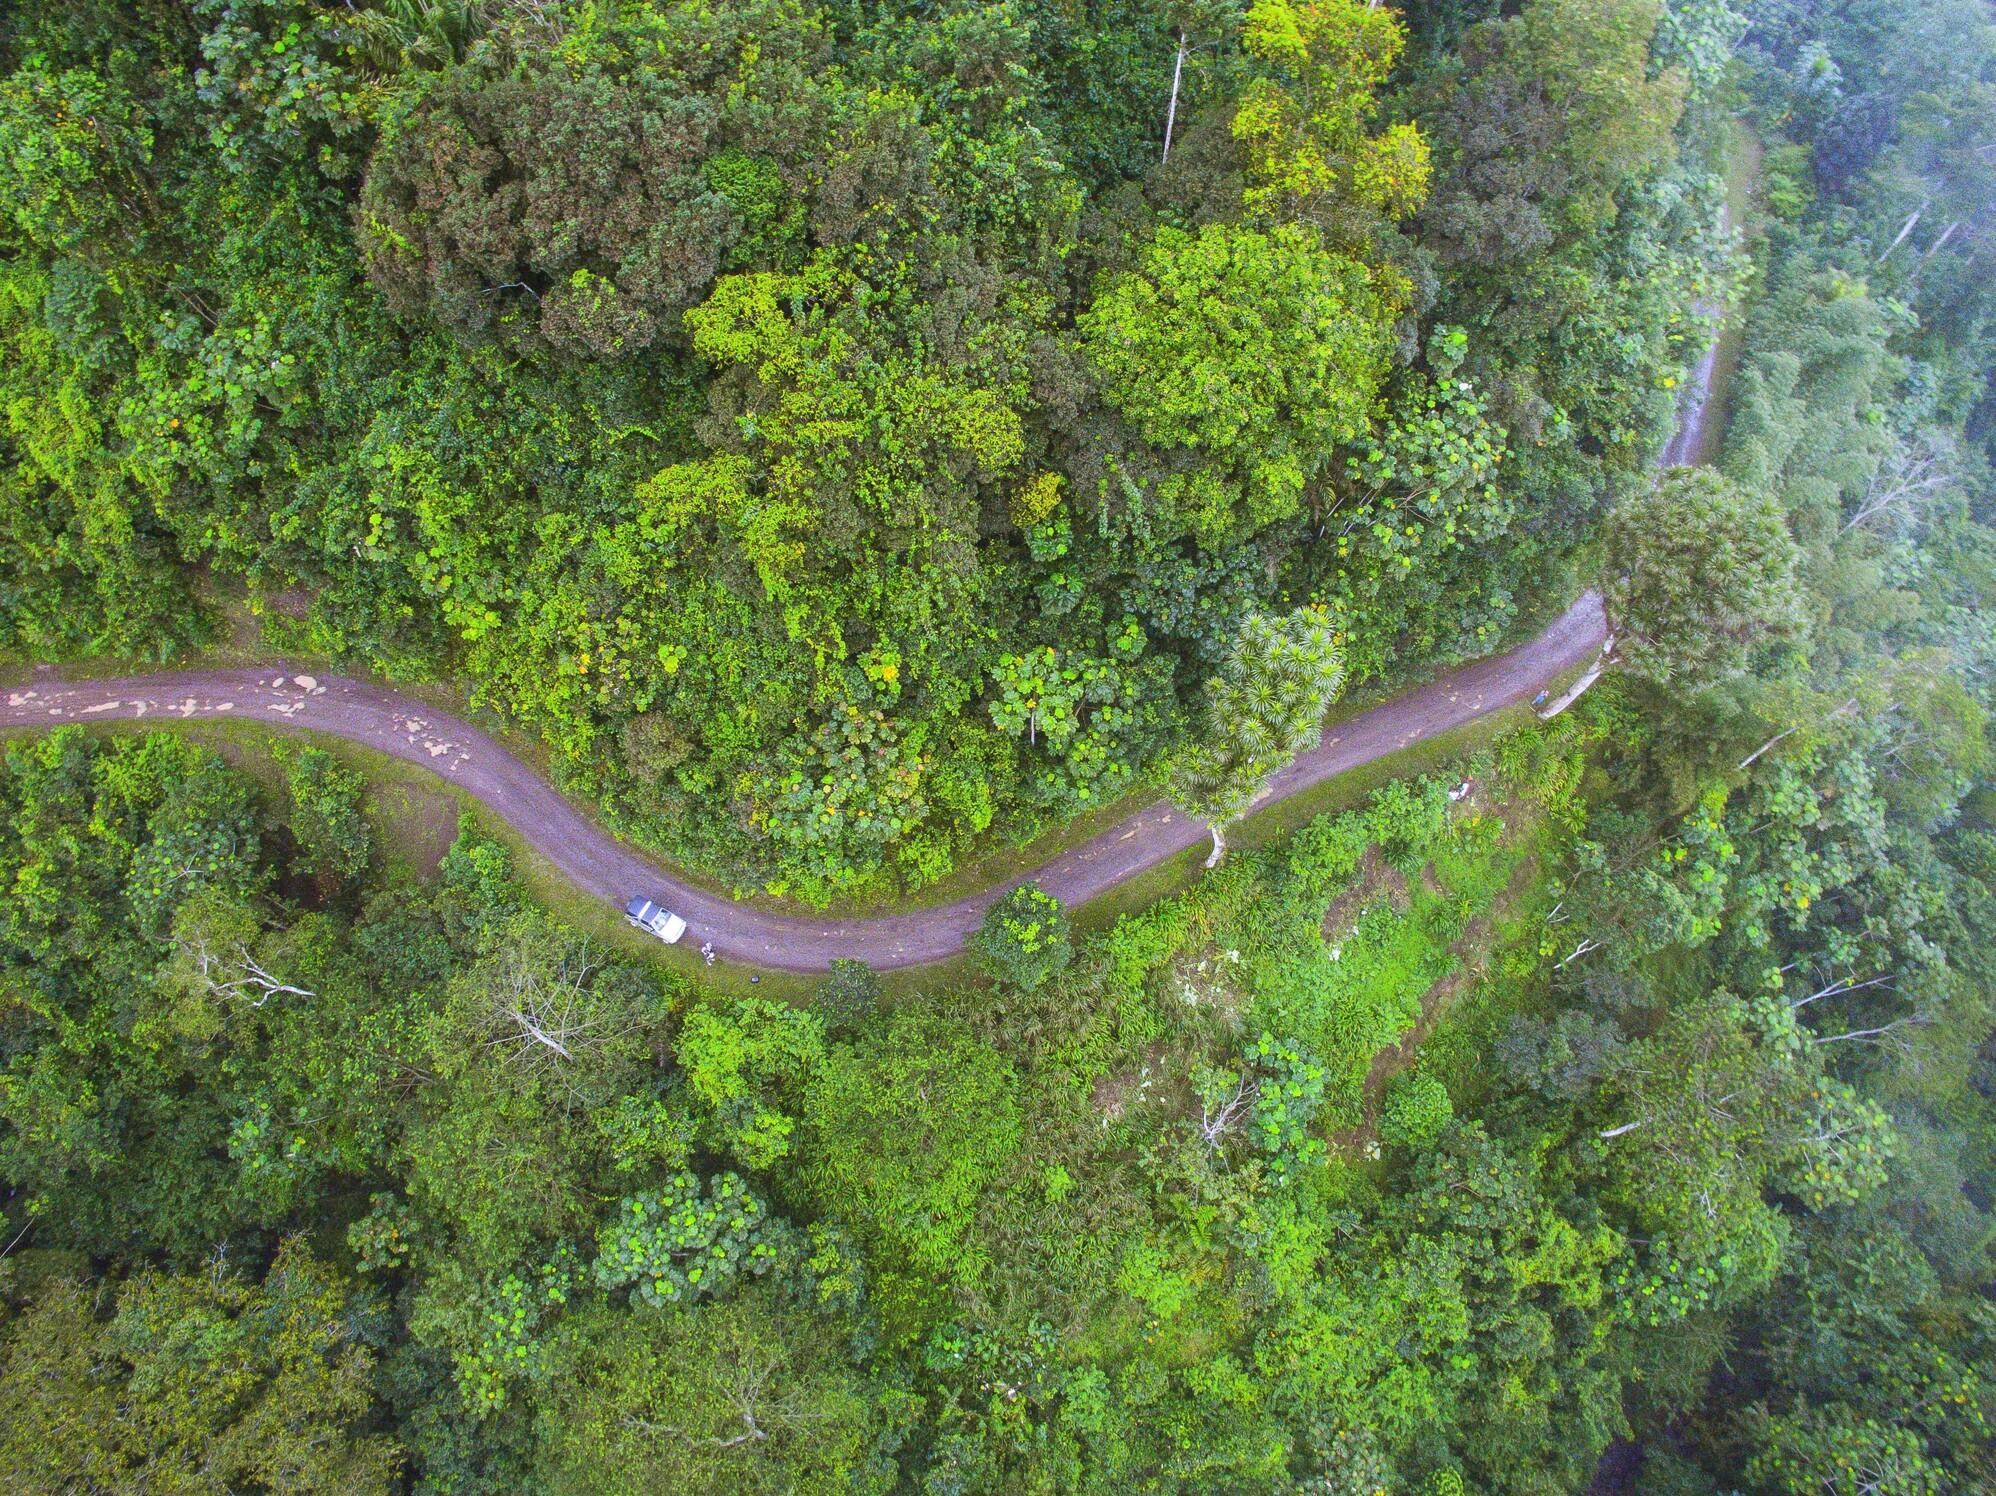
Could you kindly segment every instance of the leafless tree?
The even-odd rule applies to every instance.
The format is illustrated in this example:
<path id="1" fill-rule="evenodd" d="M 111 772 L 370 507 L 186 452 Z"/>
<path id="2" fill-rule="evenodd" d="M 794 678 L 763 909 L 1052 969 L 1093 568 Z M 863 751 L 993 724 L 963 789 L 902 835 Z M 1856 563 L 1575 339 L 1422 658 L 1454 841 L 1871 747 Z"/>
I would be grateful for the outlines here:
<path id="1" fill-rule="evenodd" d="M 637 1029 L 637 1013 L 594 988 L 595 978 L 603 966 L 586 941 L 571 941 L 522 929 L 466 976 L 477 992 L 477 1011 L 486 1047 L 508 1066 L 534 1079 L 552 1079 L 573 1093 L 581 1075 L 619 1041 Z"/>
<path id="2" fill-rule="evenodd" d="M 1942 232 L 1922 255 L 1916 267 L 1916 272 L 1944 248 L 1964 225 L 1959 219 L 1949 223 Z"/>
<path id="3" fill-rule="evenodd" d="M 484 962 L 480 978 L 488 1003 L 485 1042 L 511 1064 L 536 1075 L 562 1071 L 579 1060 L 595 1055 L 634 1027 L 628 1016 L 595 998 L 589 985 L 603 963 L 593 958 L 588 942 L 516 940 L 508 942 Z"/>
<path id="4" fill-rule="evenodd" d="M 316 997 L 315 991 L 285 982 L 270 972 L 240 942 L 227 942 L 224 949 L 213 948 L 205 936 L 196 936 L 175 941 L 194 972 L 212 995 L 260 1008 L 275 996 L 292 996 L 309 999 Z"/>
<path id="5" fill-rule="evenodd" d="M 622 1420 L 625 1427 L 644 1434 L 676 1438 L 693 1447 L 726 1451 L 765 1441 L 774 1435 L 794 1431 L 825 1420 L 826 1415 L 803 1406 L 794 1390 L 771 1392 L 771 1379 L 784 1365 L 784 1358 L 778 1350 L 758 1348 L 729 1364 L 719 1391 L 732 1410 L 741 1431 L 722 1434 L 698 1434 L 674 1424 L 667 1424 L 631 1415 Z"/>
<path id="6" fill-rule="evenodd" d="M 1868 484 L 1865 495 L 1839 532 L 1844 533 L 1890 516 L 1909 523 L 1925 505 L 1954 486 L 1957 480 L 1956 451 L 1953 439 L 1943 432 L 1924 430 L 1897 445 Z"/>
<path id="7" fill-rule="evenodd" d="M 1258 1097 L 1259 1083 L 1243 1076 L 1237 1079 L 1230 1095 L 1202 1102 L 1201 1135 L 1210 1148 L 1217 1152 L 1221 1147 L 1225 1137 L 1239 1122 Z"/>

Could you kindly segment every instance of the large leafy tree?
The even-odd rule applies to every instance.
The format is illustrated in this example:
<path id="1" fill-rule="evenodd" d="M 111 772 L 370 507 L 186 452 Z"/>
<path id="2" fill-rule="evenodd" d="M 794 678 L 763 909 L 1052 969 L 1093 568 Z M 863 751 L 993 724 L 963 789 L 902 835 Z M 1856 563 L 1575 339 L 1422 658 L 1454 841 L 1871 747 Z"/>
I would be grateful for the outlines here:
<path id="1" fill-rule="evenodd" d="M 1429 149 L 1416 124 L 1398 123 L 1373 136 L 1366 133 L 1378 88 L 1386 81 L 1405 43 L 1405 30 L 1396 11 L 1356 0 L 1255 0 L 1247 15 L 1242 46 L 1269 71 L 1248 83 L 1231 125 L 1248 158 L 1250 181 L 1245 200 L 1252 215 L 1312 217 L 1349 242 L 1363 243 L 1363 230 L 1375 221 L 1397 219 L 1417 209 L 1427 192 L 1430 174 Z"/>
<path id="2" fill-rule="evenodd" d="M 406 312 L 429 311 L 450 328 L 603 356 L 633 353 L 677 332 L 674 317 L 701 297 L 733 244 L 802 183 L 796 166 L 822 106 L 813 82 L 824 40 L 810 11 L 791 0 L 746 5 L 649 4 L 570 10 L 546 24 L 525 13 L 495 28 L 461 64 L 419 84 L 388 120 L 370 164 L 357 220 L 371 275 L 390 301 Z"/>
<path id="3" fill-rule="evenodd" d="M 1795 573 L 1798 553 L 1779 505 L 1771 496 L 1746 490 L 1707 469 L 1672 469 L 1649 490 L 1618 507 L 1606 526 L 1602 591 L 1611 633 L 1601 655 L 1570 689 L 1542 712 L 1548 717 L 1565 708 L 1611 664 L 1619 663 L 1656 688 L 1692 689 L 1745 670 L 1758 651 L 1801 632 L 1802 620 Z"/>
<path id="4" fill-rule="evenodd" d="M 914 1007 L 897 1009 L 888 1021 L 867 1033 L 867 1044 L 835 1044 L 807 1088 L 804 1110 L 809 1157 L 799 1170 L 808 1193 L 822 1208 L 836 1208 L 879 1262 L 884 1305 L 903 1331 L 936 1308 L 939 1284 L 975 1285 L 989 1260 L 973 1229 L 978 1197 L 1020 1145 L 1021 1127 L 1010 1064 L 959 1023 Z"/>
<path id="5" fill-rule="evenodd" d="M 534 1475 L 535 1488 L 568 1496 L 672 1490 L 693 1493 L 783 1493 L 807 1490 L 839 1496 L 876 1496 L 892 1488 L 891 1433 L 878 1390 L 848 1358 L 834 1328 L 764 1290 L 697 1310 L 637 1314 L 595 1312 L 567 1324 L 552 1353 L 562 1371 L 545 1406 Z"/>
<path id="6" fill-rule="evenodd" d="M 1069 918 L 1059 900 L 1030 882 L 1019 886 L 991 905 L 972 943 L 982 966 L 996 980 L 1029 992 L 1042 986 L 1072 959 Z"/>
<path id="7" fill-rule="evenodd" d="M 1271 776 L 1321 739 L 1324 713 L 1338 694 L 1344 676 L 1342 644 L 1325 609 L 1308 606 L 1280 619 L 1258 615 L 1247 620 L 1206 688 L 1201 719 L 1173 767 L 1170 795 L 1184 811 L 1209 822 L 1213 845 L 1206 866 L 1215 866 L 1225 853 L 1225 827 L 1245 814 L 1266 788 Z"/>
<path id="8" fill-rule="evenodd" d="M 259 1283 L 227 1270 L 144 1274 L 122 1287 L 109 1318 L 100 1316 L 95 1292 L 60 1280 L 48 1284 L 0 1333 L 0 1455 L 24 1488 L 47 1490 L 143 1490 L 176 1493 L 246 1490 L 388 1493 L 396 1489 L 402 1456 L 390 1439 L 365 1429 L 373 1410 L 372 1355 L 356 1334 L 350 1285 L 295 1239 L 281 1248 Z"/>
<path id="9" fill-rule="evenodd" d="M 1197 232 L 1160 228 L 1136 269 L 1111 280 L 1077 321 L 1082 352 L 1098 376 L 1103 393 L 1144 443 L 1191 460 L 1159 481 L 1157 494 L 1180 529 L 1214 550 L 1300 510 L 1305 490 L 1336 446 L 1365 432 L 1371 400 L 1387 372 L 1394 302 L 1378 273 L 1325 247 L 1314 228 L 1284 223 L 1267 231 L 1210 224 Z"/>
<path id="10" fill-rule="evenodd" d="M 1440 273 L 1435 315 L 1471 332 L 1467 370 L 1512 438 L 1514 491 L 1532 496 L 1526 523 L 1553 543 L 1642 473 L 1674 415 L 1673 375 L 1658 372 L 1694 344 L 1682 338 L 1686 308 L 1708 278 L 1702 256 L 1685 252 L 1686 223 L 1675 218 L 1683 189 L 1663 186 L 1677 155 L 1675 127 L 1686 106 L 1683 70 L 1652 64 L 1651 42 L 1665 8 L 1656 0 L 1530 0 L 1514 13 L 1473 26 L 1462 39 L 1458 59 L 1427 74 L 1417 112 L 1435 145 L 1435 183 L 1419 221 L 1419 242 Z M 1514 577 L 1532 563 L 1527 555 L 1507 565 Z"/>
<path id="11" fill-rule="evenodd" d="M 1443 327 L 1431 334 L 1426 350 L 1430 373 L 1409 373 L 1394 381 L 1371 433 L 1352 445 L 1311 490 L 1312 541 L 1291 560 L 1312 590 L 1336 606 L 1346 623 L 1349 670 L 1356 681 L 1377 677 L 1411 655 L 1470 655 L 1490 646 L 1511 611 L 1514 580 L 1499 560 L 1517 505 L 1500 468 L 1507 456 L 1505 433 L 1490 420 L 1482 393 L 1458 371 L 1468 342 L 1462 330 Z"/>
<path id="12" fill-rule="evenodd" d="M 1613 650 L 1633 671 L 1658 684 L 1706 680 L 1745 669 L 1755 650 L 1797 631 L 1796 549 L 1779 506 L 1771 497 L 1738 487 L 1708 470 L 1675 469 L 1650 491 L 1616 510 L 1607 527 L 1602 595 L 1618 635 Z"/>

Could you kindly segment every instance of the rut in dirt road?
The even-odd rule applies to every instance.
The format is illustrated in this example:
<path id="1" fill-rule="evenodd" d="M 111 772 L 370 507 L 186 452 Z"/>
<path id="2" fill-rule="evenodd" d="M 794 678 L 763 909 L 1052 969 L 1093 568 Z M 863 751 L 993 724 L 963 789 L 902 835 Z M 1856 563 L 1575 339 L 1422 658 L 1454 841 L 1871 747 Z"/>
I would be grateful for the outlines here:
<path id="1" fill-rule="evenodd" d="M 477 728 L 387 688 L 341 677 L 322 677 L 266 666 L 70 683 L 40 680 L 9 690 L 0 713 L 0 729 L 47 728 L 71 721 L 236 719 L 336 736 L 430 769 L 501 816 L 578 887 L 619 907 L 634 893 L 656 898 L 687 919 L 690 946 L 709 942 L 726 958 L 772 968 L 821 972 L 833 958 L 854 957 L 886 970 L 943 959 L 961 952 L 989 905 L 1025 877 L 939 907 L 877 918 L 837 920 L 773 914 L 685 884 L 593 823 L 521 761 Z M 1594 657 L 1606 637 L 1599 596 L 1589 591 L 1539 636 L 1507 653 L 1467 664 L 1327 730 L 1322 744 L 1273 777 L 1262 803 L 1277 800 L 1533 696 L 1561 673 Z M 1084 903 L 1208 838 L 1206 826 L 1159 802 L 1026 875 L 1069 906 Z"/>

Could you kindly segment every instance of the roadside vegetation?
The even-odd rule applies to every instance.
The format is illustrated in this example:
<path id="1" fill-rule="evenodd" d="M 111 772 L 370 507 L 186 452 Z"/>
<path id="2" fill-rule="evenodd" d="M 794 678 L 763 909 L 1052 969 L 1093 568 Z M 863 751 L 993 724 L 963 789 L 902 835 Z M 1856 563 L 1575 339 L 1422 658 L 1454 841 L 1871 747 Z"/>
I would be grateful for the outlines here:
<path id="1" fill-rule="evenodd" d="M 0 1466 L 23 1492 L 658 1493 L 1956 1496 L 1996 1488 L 1996 807 L 1990 741 L 1996 31 L 1980 0 L 1735 7 L 1724 0 L 1525 0 L 1514 7 L 1305 3 L 423 0 L 55 0 L 0 12 L 0 644 L 14 665 L 278 650 L 471 695 L 612 824 L 724 885 L 832 908 L 934 895 L 1143 787 L 1215 823 L 1213 844 L 1077 910 L 1027 883 L 997 903 L 963 961 L 881 977 L 856 958 L 799 981 L 669 953 L 555 880 L 530 847 L 406 766 L 231 724 L 22 732 L 0 743 Z M 1346 705 L 1496 648 L 1591 585 L 1604 595 L 1612 647 L 1555 694 L 1275 804 L 1260 791 Z M 1654 469 L 1714 320 L 1728 307 L 1731 380 L 1701 469 Z"/>

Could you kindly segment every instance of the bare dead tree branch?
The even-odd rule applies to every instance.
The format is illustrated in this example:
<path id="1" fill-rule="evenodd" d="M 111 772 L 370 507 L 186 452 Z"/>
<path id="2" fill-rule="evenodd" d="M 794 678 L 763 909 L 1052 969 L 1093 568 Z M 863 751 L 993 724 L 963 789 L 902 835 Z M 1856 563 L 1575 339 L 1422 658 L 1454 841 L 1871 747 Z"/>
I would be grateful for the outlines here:
<path id="1" fill-rule="evenodd" d="M 1938 432 L 1922 432 L 1910 441 L 1899 444 L 1868 483 L 1865 497 L 1839 531 L 1842 535 L 1893 512 L 1909 517 L 1938 495 L 1946 492 L 1957 480 L 1953 442 Z"/>
<path id="2" fill-rule="evenodd" d="M 1913 231 L 1931 202 L 1928 198 L 1908 217 L 1898 234 L 1884 252 L 1879 257 L 1877 263 L 1882 265 L 1885 261 Z"/>
<path id="3" fill-rule="evenodd" d="M 1832 1036 L 1812 1036 L 1810 1042 L 1817 1045 L 1849 1041 L 1877 1043 L 1908 1028 L 1926 1025 L 1930 1020 L 1923 1015 L 1911 1015 L 1880 1026 L 1849 1031 Z"/>
<path id="4" fill-rule="evenodd" d="M 309 999 L 316 997 L 315 991 L 281 981 L 251 956 L 246 947 L 236 944 L 233 955 L 224 955 L 211 949 L 206 940 L 198 939 L 181 945 L 207 989 L 214 996 L 245 1002 L 250 1008 L 261 1008 L 274 996 L 293 996 Z M 253 992 L 260 994 L 252 999 L 247 995 Z"/>
<path id="5" fill-rule="evenodd" d="M 1187 31 L 1182 27 L 1179 36 L 1161 160 L 1161 164 L 1168 162 L 1174 132 L 1176 111 L 1179 97 L 1183 65 L 1187 50 Z"/>
<path id="6" fill-rule="evenodd" d="M 1918 266 L 1923 266 L 1939 252 L 1953 237 L 1962 226 L 1960 219 L 1949 223 L 1942 233 L 1921 257 Z"/>
<path id="7" fill-rule="evenodd" d="M 1822 998 L 1839 996 L 1896 981 L 1897 973 L 1889 973 L 1861 982 L 1854 982 L 1847 978 L 1840 978 L 1806 997 L 1789 1004 L 1791 1011 L 1797 1011 Z"/>
<path id="8" fill-rule="evenodd" d="M 1596 659 L 1575 683 L 1559 697 L 1538 711 L 1540 720 L 1549 720 L 1561 714 L 1592 686 L 1615 660 L 1615 639 L 1612 633 L 1604 643 Z"/>
<path id="9" fill-rule="evenodd" d="M 1555 969 L 1561 969 L 1575 960 L 1601 947 L 1603 942 L 1592 937 L 1584 937 L 1569 954 L 1556 964 Z"/>
<path id="10" fill-rule="evenodd" d="M 1765 742 L 1738 765 L 1739 770 L 1744 771 L 1775 746 L 1804 727 L 1813 724 L 1800 723 L 1776 735 Z M 1851 698 L 1816 721 L 1816 725 L 1829 721 L 1858 705 L 1856 696 Z"/>
<path id="11" fill-rule="evenodd" d="M 1259 1084 L 1243 1076 L 1237 1083 L 1231 1096 L 1216 1107 L 1209 1102 L 1202 1105 L 1201 1133 L 1208 1146 L 1216 1152 L 1221 1148 L 1225 1135 L 1236 1126 L 1247 1109 L 1252 1106 L 1259 1093 Z"/>

